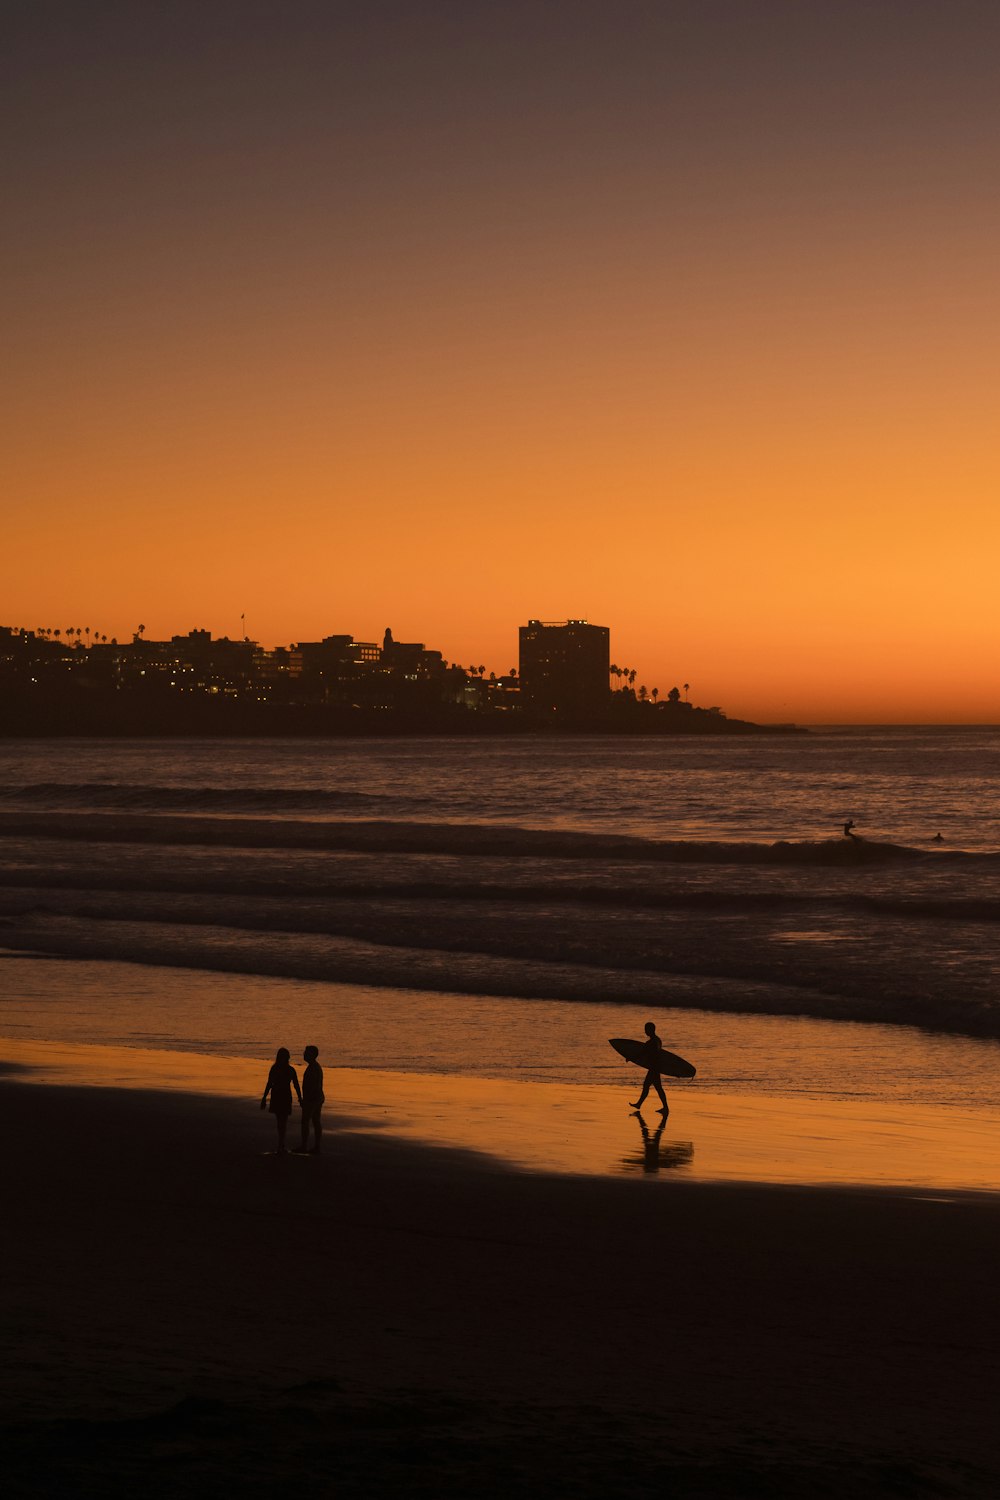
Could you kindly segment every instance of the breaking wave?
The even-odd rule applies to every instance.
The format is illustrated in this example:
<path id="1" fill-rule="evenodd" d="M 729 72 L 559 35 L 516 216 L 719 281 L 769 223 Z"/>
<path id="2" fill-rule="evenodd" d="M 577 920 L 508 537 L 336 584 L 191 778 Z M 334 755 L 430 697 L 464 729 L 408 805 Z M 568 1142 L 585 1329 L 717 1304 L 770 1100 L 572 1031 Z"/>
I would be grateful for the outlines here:
<path id="1" fill-rule="evenodd" d="M 106 782 L 41 782 L 0 789 L 0 806 L 50 809 L 176 811 L 248 812 L 325 811 L 376 806 L 385 801 L 383 796 L 356 790 L 286 787 L 165 786 Z"/>
<path id="2" fill-rule="evenodd" d="M 379 820 L 355 821 L 218 817 L 102 812 L 0 810 L 0 836 L 162 845 L 206 845 L 236 848 L 495 856 L 630 862 L 738 865 L 799 865 L 849 869 L 893 864 L 971 862 L 1000 867 L 1000 853 L 921 849 L 901 844 L 854 839 L 762 842 L 659 840 L 611 833 L 528 828 L 504 824 Z M 335 795 L 356 800 L 365 794 L 351 792 Z M 295 792 L 288 795 L 301 798 L 312 794 Z M 261 791 L 261 798 L 275 796 Z"/>

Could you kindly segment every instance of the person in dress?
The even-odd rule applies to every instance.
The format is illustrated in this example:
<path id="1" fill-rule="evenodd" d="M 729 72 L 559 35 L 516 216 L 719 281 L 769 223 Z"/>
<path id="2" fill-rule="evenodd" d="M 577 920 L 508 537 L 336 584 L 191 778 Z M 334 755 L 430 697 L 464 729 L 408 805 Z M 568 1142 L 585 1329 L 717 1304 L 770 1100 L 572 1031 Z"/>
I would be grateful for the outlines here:
<path id="1" fill-rule="evenodd" d="M 296 1071 L 291 1065 L 289 1049 L 283 1047 L 278 1049 L 275 1060 L 269 1071 L 267 1082 L 260 1104 L 261 1111 L 268 1107 L 275 1118 L 278 1138 L 278 1153 L 282 1155 L 286 1151 L 285 1138 L 287 1125 L 292 1109 L 292 1092 L 293 1088 L 301 1106 L 302 1096 Z"/>

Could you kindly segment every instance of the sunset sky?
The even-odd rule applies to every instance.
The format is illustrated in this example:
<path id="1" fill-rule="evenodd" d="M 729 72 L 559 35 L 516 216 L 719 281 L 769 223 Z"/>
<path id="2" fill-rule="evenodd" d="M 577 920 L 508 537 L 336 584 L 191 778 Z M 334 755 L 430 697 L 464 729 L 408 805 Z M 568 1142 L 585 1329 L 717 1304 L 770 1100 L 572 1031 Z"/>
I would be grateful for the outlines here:
<path id="1" fill-rule="evenodd" d="M 651 688 L 690 683 L 692 700 L 750 718 L 820 721 L 998 721 L 1000 502 L 1000 9 L 986 0 L 211 0 L 7 0 L 2 44 L 4 395 L 0 624 L 90 627 L 126 638 L 140 621 L 151 639 L 198 626 L 275 645 L 337 632 L 424 640 L 453 660 L 503 671 L 515 663 L 518 624 L 577 616 L 612 627 L 612 656 Z"/>

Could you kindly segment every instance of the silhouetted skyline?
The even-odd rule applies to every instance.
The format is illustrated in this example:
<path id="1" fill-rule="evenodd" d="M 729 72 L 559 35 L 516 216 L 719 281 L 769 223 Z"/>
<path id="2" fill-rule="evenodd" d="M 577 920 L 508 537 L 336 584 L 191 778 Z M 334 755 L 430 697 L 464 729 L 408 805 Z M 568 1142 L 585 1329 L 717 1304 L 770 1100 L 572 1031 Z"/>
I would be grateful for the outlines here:
<path id="1" fill-rule="evenodd" d="M 8 230 L 2 252 L 8 416 L 0 477 L 7 503 L 0 587 L 6 618 L 82 618 L 95 604 L 115 635 L 140 619 L 161 636 L 175 613 L 232 636 L 243 613 L 255 639 L 321 638 L 332 608 L 368 640 L 392 617 L 406 640 L 422 632 L 454 660 L 500 660 L 511 619 L 570 617 L 584 597 L 594 618 L 615 620 L 619 654 L 667 690 L 678 660 L 710 701 L 752 718 L 860 722 L 991 721 L 1000 630 L 993 604 L 1000 462 L 995 438 L 996 218 L 999 11 L 976 0 L 844 0 L 824 5 L 775 0 L 546 0 L 297 0 L 179 0 L 157 5 L 52 0 L 6 7 L 3 58 Z"/>
<path id="2" fill-rule="evenodd" d="M 447 662 L 441 652 L 422 643 L 398 641 L 387 626 L 380 643 L 359 641 L 346 632 L 267 650 L 248 637 L 235 640 L 197 628 L 162 641 L 150 639 L 141 624 L 124 643 L 86 627 L 22 630 L 0 625 L 0 704 L 8 733 L 197 732 L 369 732 L 383 727 L 450 732 L 536 728 L 641 732 L 740 732 L 757 726 L 727 719 L 720 708 L 698 709 L 675 686 L 660 700 L 659 688 L 635 687 L 636 671 L 609 661 L 610 629 L 578 619 L 555 624 L 532 620 L 519 630 L 518 665 L 503 673 Z"/>

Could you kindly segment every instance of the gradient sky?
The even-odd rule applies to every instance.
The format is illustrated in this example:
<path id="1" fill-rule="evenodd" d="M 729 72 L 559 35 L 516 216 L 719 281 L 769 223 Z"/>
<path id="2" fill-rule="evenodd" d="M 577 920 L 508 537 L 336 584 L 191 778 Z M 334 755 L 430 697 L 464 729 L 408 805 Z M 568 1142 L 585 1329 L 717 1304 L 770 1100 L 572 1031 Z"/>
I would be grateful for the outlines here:
<path id="1" fill-rule="evenodd" d="M 424 640 L 451 659 L 502 671 L 515 663 L 518 623 L 578 616 L 612 627 L 612 656 L 651 688 L 690 682 L 692 700 L 752 718 L 809 721 L 1000 721 L 999 503 L 1000 13 L 993 0 L 604 0 L 150 0 L 6 0 L 1 45 L 4 218 L 0 256 L 5 351 L 0 624 L 92 627 L 125 638 L 141 620 L 151 638 L 198 626 L 276 644 L 337 632 Z"/>

